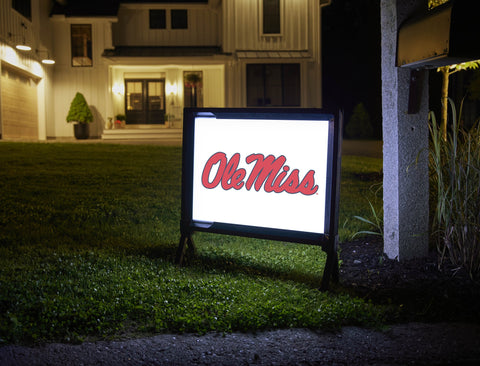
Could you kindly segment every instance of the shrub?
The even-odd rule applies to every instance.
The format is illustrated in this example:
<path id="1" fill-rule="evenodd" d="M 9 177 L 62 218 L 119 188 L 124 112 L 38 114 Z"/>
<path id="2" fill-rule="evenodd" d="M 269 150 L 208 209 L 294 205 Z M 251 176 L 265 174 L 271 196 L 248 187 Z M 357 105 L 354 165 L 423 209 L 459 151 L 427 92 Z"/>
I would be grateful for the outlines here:
<path id="1" fill-rule="evenodd" d="M 352 115 L 345 129 L 348 138 L 352 138 L 365 139 L 371 138 L 373 134 L 373 128 L 371 124 L 370 117 L 363 103 L 360 103 L 355 106 Z"/>
<path id="2" fill-rule="evenodd" d="M 93 116 L 89 107 L 82 93 L 77 92 L 73 100 L 72 100 L 67 118 L 66 117 L 67 122 L 90 123 L 93 121 Z"/>
<path id="3" fill-rule="evenodd" d="M 449 100 L 452 107 L 453 123 L 445 142 L 443 138 L 441 128 L 437 124 L 434 113 L 430 111 L 430 129 L 432 141 L 430 150 L 431 182 L 436 204 L 433 220 L 433 231 L 442 262 L 447 258 L 454 264 L 465 268 L 473 279 L 480 274 L 480 127 L 477 123 L 469 132 L 460 128 L 453 102 Z"/>

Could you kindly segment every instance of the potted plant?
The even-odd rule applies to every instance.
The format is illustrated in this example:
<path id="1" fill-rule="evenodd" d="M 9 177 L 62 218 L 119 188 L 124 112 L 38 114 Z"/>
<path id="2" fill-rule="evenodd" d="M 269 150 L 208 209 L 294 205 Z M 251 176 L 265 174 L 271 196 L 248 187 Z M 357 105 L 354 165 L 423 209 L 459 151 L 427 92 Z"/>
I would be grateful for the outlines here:
<path id="1" fill-rule="evenodd" d="M 117 114 L 115 118 L 116 118 L 115 123 L 115 127 L 118 128 L 123 128 L 125 126 L 126 116 L 123 114 Z"/>
<path id="2" fill-rule="evenodd" d="M 202 79 L 201 75 L 197 72 L 193 72 L 193 73 L 186 74 L 184 78 L 185 80 L 185 87 L 191 89 L 190 102 L 190 106 L 193 107 L 197 107 L 197 87 L 201 85 Z"/>
<path id="3" fill-rule="evenodd" d="M 89 125 L 93 120 L 93 116 L 89 107 L 84 97 L 81 93 L 77 92 L 70 106 L 69 112 L 66 118 L 67 122 L 74 122 L 74 132 L 75 138 L 80 139 L 88 139 L 89 135 Z"/>

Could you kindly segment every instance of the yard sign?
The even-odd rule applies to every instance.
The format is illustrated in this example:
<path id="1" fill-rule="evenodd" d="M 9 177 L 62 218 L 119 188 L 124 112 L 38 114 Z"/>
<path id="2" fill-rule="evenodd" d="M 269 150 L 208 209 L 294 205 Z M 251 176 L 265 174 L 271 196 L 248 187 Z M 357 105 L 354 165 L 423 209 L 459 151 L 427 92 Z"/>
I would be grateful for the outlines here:
<path id="1" fill-rule="evenodd" d="M 182 262 L 186 246 L 193 246 L 191 235 L 196 231 L 202 231 L 319 245 L 327 252 L 327 264 L 321 286 L 326 287 L 331 276 L 338 277 L 337 253 L 338 191 L 340 160 L 340 121 L 335 122 L 334 116 L 317 109 L 250 109 L 186 108 L 184 112 L 182 175 L 182 205 L 181 238 L 176 261 Z"/>

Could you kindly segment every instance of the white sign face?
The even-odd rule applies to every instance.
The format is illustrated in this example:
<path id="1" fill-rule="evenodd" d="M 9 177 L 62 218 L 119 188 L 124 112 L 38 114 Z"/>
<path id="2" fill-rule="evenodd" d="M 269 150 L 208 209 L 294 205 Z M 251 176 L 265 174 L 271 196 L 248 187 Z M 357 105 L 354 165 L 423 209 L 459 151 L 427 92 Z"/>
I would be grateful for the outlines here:
<path id="1" fill-rule="evenodd" d="M 312 121 L 308 120 L 222 119 L 203 117 L 195 117 L 192 220 L 196 221 L 224 223 L 324 234 L 325 212 L 329 125 L 329 120 Z"/>

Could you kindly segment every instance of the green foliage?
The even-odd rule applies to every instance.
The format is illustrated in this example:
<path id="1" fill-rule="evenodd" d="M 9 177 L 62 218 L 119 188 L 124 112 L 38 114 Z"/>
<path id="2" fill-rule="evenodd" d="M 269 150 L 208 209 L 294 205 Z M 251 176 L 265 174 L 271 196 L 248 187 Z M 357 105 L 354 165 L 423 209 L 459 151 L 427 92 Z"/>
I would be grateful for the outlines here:
<path id="1" fill-rule="evenodd" d="M 67 122 L 90 123 L 93 121 L 93 116 L 89 107 L 82 93 L 77 92 L 74 98 L 71 103 L 70 107 L 69 112 L 66 119 Z"/>
<path id="2" fill-rule="evenodd" d="M 332 329 L 344 325 L 376 325 L 383 321 L 387 309 L 344 294 L 332 295 L 318 291 L 326 258 L 320 247 L 199 233 L 194 236 L 198 254 L 195 258 L 187 257 L 187 267 L 180 268 L 173 264 L 179 237 L 181 183 L 181 149 L 176 147 L 93 144 L 43 144 L 1 143 L 0 148 L 0 189 L 2 193 L 0 214 L 0 339 L 10 342 L 79 341 L 150 334 L 158 332 L 224 332 L 296 327 Z M 352 211 L 363 214 L 369 210 L 363 198 L 372 182 L 370 175 L 381 168 L 381 160 L 347 156 L 343 158 L 342 180 L 341 218 L 352 217 Z M 350 224 L 342 228 L 346 238 L 358 227 Z"/>
<path id="3" fill-rule="evenodd" d="M 117 119 L 115 120 L 126 121 L 126 116 L 123 114 L 117 114 L 115 118 Z"/>
<path id="4" fill-rule="evenodd" d="M 365 223 L 369 226 L 370 230 L 363 230 L 359 231 L 352 236 L 352 239 L 359 235 L 375 235 L 383 237 L 383 209 L 378 212 L 377 211 L 372 203 L 373 202 L 368 201 L 371 211 L 371 217 L 367 218 L 360 216 L 356 215 L 353 217 L 360 221 Z"/>
<path id="5" fill-rule="evenodd" d="M 193 86 L 195 86 L 202 81 L 202 80 L 201 76 L 197 73 L 193 72 L 194 73 L 190 73 L 186 74 L 184 78 L 187 83 Z"/>
<path id="6" fill-rule="evenodd" d="M 437 68 L 437 72 L 441 72 L 442 74 L 441 107 L 441 119 L 442 136 L 444 141 L 448 140 L 447 139 L 447 134 L 448 94 L 449 76 L 459 71 L 470 70 L 474 70 L 479 68 L 480 64 L 480 60 L 475 61 L 465 62 L 464 63 L 448 65 Z"/>
<path id="7" fill-rule="evenodd" d="M 451 0 L 428 0 L 428 8 L 431 9 L 446 3 Z"/>
<path id="8" fill-rule="evenodd" d="M 359 217 L 365 218 L 372 222 L 376 222 L 376 219 L 383 219 L 382 213 L 382 190 L 380 189 L 382 182 L 382 159 L 356 156 L 342 156 L 342 163 L 341 187 L 340 200 L 339 225 L 339 237 L 341 242 L 348 241 L 353 237 L 361 234 L 365 234 L 365 231 L 378 231 L 373 227 L 364 221 L 357 219 L 352 220 L 352 218 Z M 373 211 L 375 213 L 372 218 Z"/>
<path id="9" fill-rule="evenodd" d="M 434 216 L 433 231 L 436 235 L 437 247 L 441 255 L 442 260 L 448 258 L 454 264 L 465 268 L 472 278 L 478 277 L 480 273 L 480 128 L 478 124 L 469 131 L 462 130 L 457 119 L 455 107 L 450 99 L 453 114 L 452 123 L 452 129 L 449 133 L 446 141 L 443 140 L 442 129 L 437 124 L 435 116 L 431 111 L 430 118 L 431 122 L 430 129 L 432 143 L 430 151 L 430 164 L 432 172 L 431 177 L 432 181 L 431 185 L 436 204 Z"/>
<path id="10" fill-rule="evenodd" d="M 373 128 L 371 122 L 370 117 L 363 103 L 360 103 L 355 106 L 352 115 L 348 123 L 345 128 L 346 133 L 348 138 L 367 139 L 372 138 L 373 134 Z"/>

